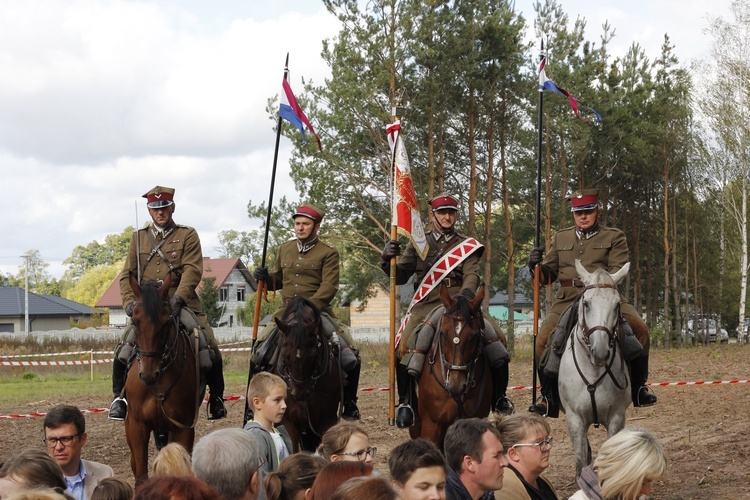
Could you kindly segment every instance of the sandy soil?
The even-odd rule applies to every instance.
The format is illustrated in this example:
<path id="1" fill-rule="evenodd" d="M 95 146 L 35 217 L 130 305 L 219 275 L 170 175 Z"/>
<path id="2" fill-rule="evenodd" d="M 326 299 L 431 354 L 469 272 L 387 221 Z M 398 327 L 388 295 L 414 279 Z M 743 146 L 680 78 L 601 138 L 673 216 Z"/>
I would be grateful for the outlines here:
<path id="1" fill-rule="evenodd" d="M 628 426 L 649 428 L 662 440 L 670 459 L 669 471 L 663 480 L 654 485 L 653 499 L 688 499 L 711 498 L 731 499 L 750 498 L 750 420 L 750 384 L 740 384 L 671 386 L 654 388 L 660 403 L 652 408 L 628 410 Z M 686 350 L 652 350 L 650 381 L 657 382 L 728 380 L 750 378 L 750 353 L 747 346 L 722 345 Z M 85 458 L 110 464 L 118 474 L 132 481 L 123 423 L 108 420 L 105 414 L 90 414 L 86 416 L 89 439 L 84 451 Z M 409 438 L 408 432 L 388 425 L 388 393 L 380 391 L 363 392 L 359 401 L 363 416 L 362 422 L 370 434 L 371 443 L 378 446 L 377 468 L 387 472 L 387 454 L 397 444 Z M 555 441 L 550 468 L 546 474 L 564 498 L 578 489 L 572 483 L 575 465 L 563 418 L 550 420 Z M 0 460 L 25 447 L 42 445 L 42 420 L 38 418 L 1 420 Z M 228 402 L 229 418 L 219 421 L 208 421 L 203 414 L 197 423 L 197 435 L 201 436 L 216 428 L 240 426 L 245 401 Z M 365 361 L 360 388 L 387 386 L 385 370 Z M 511 386 L 531 384 L 531 368 L 514 362 L 511 366 Z M 18 407 L 0 409 L 2 415 L 46 411 L 30 394 L 29 402 Z M 68 402 L 82 408 L 103 407 L 107 402 L 107 394 L 92 394 L 87 398 Z M 518 411 L 526 411 L 531 401 L 530 390 L 516 390 L 509 394 Z M 591 429 L 590 434 L 594 456 L 606 435 L 605 429 Z M 245 387 L 227 387 L 227 394 L 242 394 Z"/>

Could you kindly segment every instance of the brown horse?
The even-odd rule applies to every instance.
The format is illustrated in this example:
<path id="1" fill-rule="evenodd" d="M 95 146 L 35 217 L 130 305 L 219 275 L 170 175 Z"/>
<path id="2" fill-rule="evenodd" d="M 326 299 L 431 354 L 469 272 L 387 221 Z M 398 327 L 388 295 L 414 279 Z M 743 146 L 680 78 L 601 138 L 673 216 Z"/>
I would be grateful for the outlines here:
<path id="1" fill-rule="evenodd" d="M 282 423 L 289 432 L 295 452 L 302 450 L 314 451 L 320 443 L 322 434 L 339 421 L 342 396 L 342 373 L 339 365 L 338 346 L 325 334 L 321 321 L 321 313 L 313 303 L 301 297 L 294 297 L 285 309 L 280 320 L 276 319 L 279 330 L 278 360 L 275 364 L 274 372 L 282 378 L 288 386 L 287 399 L 287 408 Z"/>
<path id="2" fill-rule="evenodd" d="M 483 417 L 488 416 L 491 407 L 492 385 L 488 364 L 485 358 L 481 332 L 484 322 L 481 310 L 481 304 L 484 297 L 484 286 L 480 288 L 474 299 L 470 300 L 462 296 L 451 298 L 445 285 L 441 285 L 440 294 L 445 310 L 435 330 L 435 334 L 426 361 L 429 367 L 424 367 L 418 381 L 418 409 L 414 426 L 410 427 L 411 438 L 422 437 L 433 442 L 442 449 L 447 428 L 458 418 Z"/>
<path id="3" fill-rule="evenodd" d="M 141 287 L 131 273 L 130 284 L 135 296 L 132 319 L 136 335 L 135 360 L 129 368 L 125 388 L 128 404 L 128 413 L 125 423 L 126 438 L 131 452 L 131 468 L 138 484 L 148 477 L 148 452 L 150 435 L 152 431 L 158 450 L 169 442 L 177 441 L 190 452 L 193 446 L 195 432 L 194 427 L 205 390 L 205 382 L 199 371 L 196 356 L 188 343 L 198 341 L 178 332 L 177 318 L 172 317 L 168 293 L 171 282 L 169 276 L 161 285 L 150 280 Z"/>

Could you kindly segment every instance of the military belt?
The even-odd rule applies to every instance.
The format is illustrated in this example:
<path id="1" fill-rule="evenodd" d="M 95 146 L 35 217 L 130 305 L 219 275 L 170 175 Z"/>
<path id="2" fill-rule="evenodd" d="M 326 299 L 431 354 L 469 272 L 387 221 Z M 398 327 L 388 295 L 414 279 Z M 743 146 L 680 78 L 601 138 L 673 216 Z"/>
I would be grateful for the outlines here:
<path id="1" fill-rule="evenodd" d="M 579 279 L 573 279 L 571 280 L 560 280 L 559 282 L 561 287 L 574 287 L 581 288 L 585 286 L 583 282 Z"/>
<path id="2" fill-rule="evenodd" d="M 454 278 L 453 279 L 449 278 L 445 278 L 441 281 L 449 288 L 462 285 L 462 280 Z"/>

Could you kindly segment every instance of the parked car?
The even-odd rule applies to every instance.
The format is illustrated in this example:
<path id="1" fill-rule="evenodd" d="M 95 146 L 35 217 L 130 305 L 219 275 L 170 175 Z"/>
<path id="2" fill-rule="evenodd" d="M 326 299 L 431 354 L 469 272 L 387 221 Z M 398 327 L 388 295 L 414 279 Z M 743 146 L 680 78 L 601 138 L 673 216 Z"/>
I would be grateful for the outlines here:
<path id="1" fill-rule="evenodd" d="M 716 320 L 712 318 L 702 318 L 695 321 L 691 320 L 688 321 L 688 341 L 692 342 L 694 335 L 696 335 L 699 342 L 703 342 L 703 336 L 706 332 L 708 336 L 708 341 L 713 343 L 717 342 L 724 343 L 728 343 L 728 333 L 725 329 L 718 326 Z"/>

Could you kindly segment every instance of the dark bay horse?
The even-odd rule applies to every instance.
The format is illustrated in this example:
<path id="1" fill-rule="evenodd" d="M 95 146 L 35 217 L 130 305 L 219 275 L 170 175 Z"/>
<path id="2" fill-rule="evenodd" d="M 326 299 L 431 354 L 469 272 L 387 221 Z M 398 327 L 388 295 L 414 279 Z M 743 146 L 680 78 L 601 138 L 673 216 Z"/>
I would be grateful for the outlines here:
<path id="1" fill-rule="evenodd" d="M 190 452 L 193 446 L 197 416 L 205 391 L 205 382 L 199 371 L 196 357 L 188 342 L 198 342 L 177 330 L 177 319 L 172 317 L 168 293 L 172 281 L 169 277 L 160 285 L 150 280 L 141 287 L 131 273 L 130 282 L 136 301 L 132 316 L 136 339 L 135 358 L 128 371 L 125 387 L 128 404 L 128 413 L 125 422 L 126 437 L 131 453 L 131 467 L 137 483 L 144 481 L 148 474 L 148 447 L 151 431 L 158 449 L 170 442 L 177 441 Z"/>
<path id="2" fill-rule="evenodd" d="M 295 452 L 302 450 L 314 451 L 320 443 L 322 434 L 339 421 L 342 397 L 342 377 L 339 365 L 338 346 L 325 334 L 321 321 L 321 313 L 313 303 L 303 297 L 294 297 L 285 309 L 280 320 L 275 319 L 279 330 L 278 360 L 273 371 L 287 383 L 287 409 L 282 422 L 289 432 Z"/>
<path id="3" fill-rule="evenodd" d="M 428 366 L 424 367 L 418 381 L 418 408 L 415 425 L 410 428 L 411 438 L 423 437 L 433 442 L 442 449 L 446 430 L 456 419 L 488 416 L 491 407 L 492 381 L 484 353 L 481 330 L 484 323 L 481 306 L 485 291 L 482 285 L 472 301 L 462 296 L 451 298 L 445 285 L 441 285 L 440 296 L 446 310 L 435 329 L 434 338 L 426 358 Z"/>
<path id="4" fill-rule="evenodd" d="M 576 458 L 576 477 L 580 476 L 582 468 L 591 463 L 592 457 L 587 433 L 590 426 L 603 424 L 606 428 L 608 438 L 622 430 L 625 424 L 626 410 L 631 402 L 629 383 L 629 368 L 625 361 L 618 327 L 620 316 L 620 296 L 616 285 L 628 274 L 629 262 L 613 275 L 600 268 L 590 274 L 577 259 L 576 268 L 585 287 L 578 305 L 578 321 L 571 334 L 560 362 L 559 375 L 559 387 L 561 406 L 566 415 L 566 424 Z"/>

